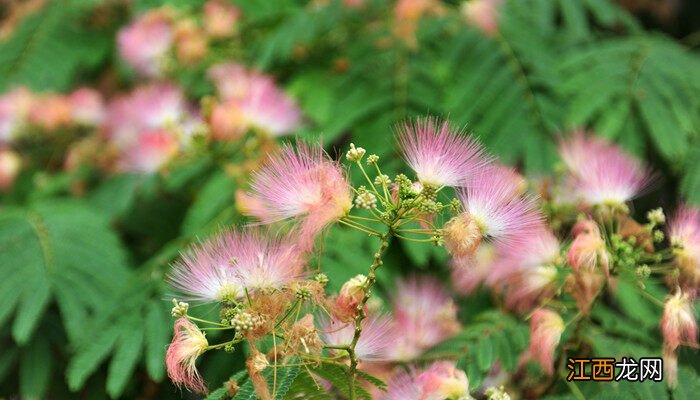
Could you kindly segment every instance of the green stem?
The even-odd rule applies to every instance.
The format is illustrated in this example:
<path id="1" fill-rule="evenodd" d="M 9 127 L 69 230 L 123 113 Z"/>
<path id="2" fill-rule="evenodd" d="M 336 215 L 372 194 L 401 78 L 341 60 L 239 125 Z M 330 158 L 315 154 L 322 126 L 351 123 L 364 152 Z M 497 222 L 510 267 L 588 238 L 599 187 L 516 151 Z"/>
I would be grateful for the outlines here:
<path id="1" fill-rule="evenodd" d="M 357 314 L 354 321 L 355 329 L 354 335 L 352 341 L 346 350 L 350 359 L 350 368 L 348 372 L 349 380 L 349 396 L 350 400 L 356 400 L 355 383 L 357 366 L 359 361 L 355 352 L 356 347 L 362 332 L 362 321 L 367 317 L 364 308 L 371 295 L 371 289 L 376 281 L 376 270 L 383 265 L 382 257 L 389 245 L 389 234 L 385 233 L 380 236 L 381 243 L 377 251 L 374 255 L 374 260 L 370 267 L 368 272 L 364 290 L 364 295 L 357 308 Z"/>

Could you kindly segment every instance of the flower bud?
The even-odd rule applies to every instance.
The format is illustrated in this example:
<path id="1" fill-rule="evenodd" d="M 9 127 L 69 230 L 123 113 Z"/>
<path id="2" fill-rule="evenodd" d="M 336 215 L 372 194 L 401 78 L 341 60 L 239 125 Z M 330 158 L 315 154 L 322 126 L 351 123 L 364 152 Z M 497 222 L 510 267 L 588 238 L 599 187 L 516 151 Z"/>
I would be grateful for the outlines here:
<path id="1" fill-rule="evenodd" d="M 545 309 L 539 309 L 532 315 L 531 328 L 530 354 L 533 360 L 540 364 L 544 371 L 549 375 L 554 374 L 554 355 L 555 351 L 565 327 L 564 321 L 556 312 Z"/>
<path id="2" fill-rule="evenodd" d="M 442 230 L 445 247 L 452 256 L 457 257 L 465 257 L 473 255 L 483 239 L 482 230 L 477 221 L 469 213 L 461 213 L 453 218 L 445 224 Z"/>
<path id="3" fill-rule="evenodd" d="M 369 192 L 365 191 L 357 195 L 355 199 L 355 204 L 358 208 L 363 209 L 375 209 L 377 206 L 377 199 L 375 195 Z"/>
<path id="4" fill-rule="evenodd" d="M 353 162 L 359 162 L 364 156 L 366 152 L 365 148 L 359 147 L 356 148 L 354 144 L 352 142 L 350 145 L 350 149 L 346 154 L 346 159 Z"/>
<path id="5" fill-rule="evenodd" d="M 590 271 L 595 270 L 596 266 L 601 265 L 608 276 L 609 274 L 609 256 L 607 251 L 605 242 L 600 233 L 598 226 L 593 222 L 589 220 L 578 222 L 572 231 L 576 236 L 567 253 L 567 257 L 570 265 L 577 272 L 583 269 Z"/>
<path id="6" fill-rule="evenodd" d="M 366 275 L 359 274 L 344 283 L 336 300 L 336 304 L 338 316 L 339 319 L 344 320 L 351 317 L 356 313 L 358 305 L 360 304 L 365 294 L 365 287 L 367 280 Z"/>
<path id="7" fill-rule="evenodd" d="M 647 218 L 649 222 L 655 225 L 663 225 L 666 221 L 666 219 L 662 208 L 655 208 L 657 209 L 650 210 L 647 214 Z"/>
<path id="8" fill-rule="evenodd" d="M 668 298 L 665 304 L 661 325 L 665 344 L 670 350 L 675 350 L 680 344 L 688 344 L 697 345 L 697 326 L 692 309 L 690 300 L 687 294 L 678 290 L 675 295 Z"/>
<path id="9" fill-rule="evenodd" d="M 208 35 L 213 38 L 222 39 L 232 36 L 235 32 L 237 23 L 240 17 L 240 10 L 233 5 L 225 1 L 215 0 L 209 0 L 204 6 L 204 27 Z"/>

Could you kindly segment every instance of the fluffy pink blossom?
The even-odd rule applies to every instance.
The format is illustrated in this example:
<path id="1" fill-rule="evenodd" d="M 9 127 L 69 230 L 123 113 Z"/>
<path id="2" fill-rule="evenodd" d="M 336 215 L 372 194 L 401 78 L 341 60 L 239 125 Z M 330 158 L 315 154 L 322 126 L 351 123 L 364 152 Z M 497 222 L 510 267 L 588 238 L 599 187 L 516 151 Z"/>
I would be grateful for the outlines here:
<path id="1" fill-rule="evenodd" d="M 525 194 L 521 194 L 521 189 L 513 178 L 513 174 L 501 168 L 489 168 L 471 180 L 469 187 L 458 190 L 458 196 L 462 204 L 464 212 L 455 217 L 444 226 L 443 233 L 446 248 L 454 257 L 467 257 L 473 255 L 475 251 L 483 240 L 490 240 L 503 247 L 511 246 L 523 241 L 541 229 L 542 215 L 537 209 L 535 199 Z"/>
<path id="2" fill-rule="evenodd" d="M 471 257 L 461 257 L 453 258 L 450 263 L 451 269 L 451 275 L 454 288 L 459 294 L 468 295 L 472 293 L 484 282 L 491 272 L 495 264 L 500 257 L 496 248 L 492 243 L 484 243 L 477 248 L 475 254 Z"/>
<path id="3" fill-rule="evenodd" d="M 669 237 L 671 242 L 675 247 L 674 251 L 677 257 L 677 261 L 685 272 L 696 278 L 700 269 L 700 208 L 696 208 L 685 206 L 681 206 L 671 219 L 669 223 Z"/>
<path id="4" fill-rule="evenodd" d="M 469 398 L 469 381 L 464 371 L 458 370 L 453 363 L 444 361 L 437 361 L 432 364 L 426 369 L 422 371 L 413 370 L 400 372 L 393 377 L 388 385 L 387 392 L 383 395 L 382 399 L 387 400 L 431 400 L 454 399 L 465 399 Z"/>
<path id="5" fill-rule="evenodd" d="M 392 299 L 395 328 L 394 342 L 389 352 L 390 359 L 404 361 L 413 359 L 431 347 L 450 337 L 459 331 L 460 325 L 456 316 L 457 310 L 456 306 L 441 284 L 434 278 L 413 276 L 405 280 L 398 282 L 396 292 Z"/>
<path id="6" fill-rule="evenodd" d="M 78 124 L 89 126 L 97 126 L 103 122 L 105 115 L 105 107 L 103 99 L 100 93 L 90 88 L 84 87 L 76 90 L 71 93 L 68 98 L 71 110 L 72 118 Z"/>
<path id="7" fill-rule="evenodd" d="M 203 332 L 185 316 L 176 321 L 174 329 L 174 337 L 166 352 L 166 364 L 168 375 L 173 382 L 180 387 L 184 387 L 191 391 L 200 392 L 205 392 L 207 391 L 202 378 L 196 368 L 196 359 L 207 350 L 208 342 Z"/>
<path id="8" fill-rule="evenodd" d="M 178 153 L 179 145 L 175 136 L 167 130 L 160 129 L 158 130 L 149 130 L 140 132 L 136 140 L 123 148 L 123 151 L 116 168 L 123 171 L 151 173 L 155 172 L 169 161 Z"/>
<path id="9" fill-rule="evenodd" d="M 106 138 L 118 153 L 118 167 L 123 170 L 138 172 L 154 172 L 173 158 L 183 148 L 187 147 L 192 134 L 198 124 L 198 116 L 192 113 L 181 91 L 172 84 L 163 83 L 141 86 L 129 93 L 117 97 L 108 104 L 103 132 Z"/>
<path id="10" fill-rule="evenodd" d="M 171 18 L 167 10 L 159 9 L 145 14 L 137 18 L 129 25 L 119 31 L 117 37 L 119 52 L 123 59 L 140 74 L 146 77 L 157 77 L 162 74 L 164 61 L 173 44 L 174 35 Z"/>
<path id="11" fill-rule="evenodd" d="M 32 93 L 23 87 L 19 87 L 0 96 L 0 143 L 6 143 L 10 142 L 26 123 L 26 121 L 33 99 Z"/>
<path id="12" fill-rule="evenodd" d="M 515 246 L 507 247 L 500 252 L 501 258 L 495 263 L 487 280 L 492 286 L 503 286 L 505 293 L 505 304 L 507 308 L 522 313 L 529 311 L 543 298 L 551 296 L 556 288 L 557 270 L 555 266 L 560 260 L 560 244 L 552 232 L 544 228 L 528 236 L 526 240 Z"/>
<path id="13" fill-rule="evenodd" d="M 582 132 L 575 132 L 571 138 L 561 142 L 559 149 L 561 156 L 569 171 L 571 182 L 576 194 L 588 205 L 623 204 L 633 199 L 644 189 L 648 186 L 651 178 L 651 172 L 642 162 L 634 158 L 618 147 L 600 138 L 588 137 Z"/>
<path id="14" fill-rule="evenodd" d="M 546 309 L 539 309 L 532 315 L 530 335 L 530 356 L 535 362 L 539 363 L 545 372 L 551 376 L 554 372 L 554 357 L 555 351 L 565 327 L 564 321 L 556 312 Z"/>
<path id="15" fill-rule="evenodd" d="M 30 107 L 28 117 L 28 122 L 32 125 L 46 130 L 51 131 L 68 126 L 72 124 L 72 113 L 71 106 L 68 100 L 65 96 L 56 94 L 43 94 L 45 95 L 35 96 Z"/>
<path id="16" fill-rule="evenodd" d="M 351 209 L 353 196 L 351 188 L 344 171 L 337 162 L 332 161 L 324 154 L 320 144 L 314 147 L 299 142 L 296 150 L 287 144 L 279 153 L 271 156 L 266 164 L 259 170 L 254 173 L 252 180 L 252 192 L 248 194 L 247 213 L 259 219 L 261 223 L 267 224 L 290 218 L 296 218 L 299 223 L 299 243 L 303 246 L 311 246 L 316 235 L 329 224 L 341 218 Z"/>
<path id="17" fill-rule="evenodd" d="M 256 128 L 275 136 L 291 133 L 301 125 L 302 115 L 294 100 L 283 92 L 276 84 L 272 78 L 257 71 L 247 69 L 239 64 L 231 63 L 217 65 L 210 69 L 209 74 L 215 85 L 220 96 L 224 101 L 219 107 L 218 112 L 231 114 L 227 119 L 224 115 L 217 115 L 217 128 L 222 133 L 226 127 L 227 134 L 218 134 L 224 137 L 237 137 L 249 129 Z"/>
<path id="18" fill-rule="evenodd" d="M 232 230 L 224 232 L 207 241 L 196 246 L 182 256 L 181 260 L 175 264 L 169 278 L 174 288 L 186 295 L 188 299 L 206 302 L 238 300 L 243 297 L 245 288 L 251 292 L 283 287 L 299 278 L 303 273 L 303 257 L 288 240 L 250 229 L 242 232 Z"/>
<path id="19" fill-rule="evenodd" d="M 464 132 L 453 129 L 448 122 L 440 122 L 432 118 L 425 118 L 400 125 L 396 136 L 404 156 L 409 165 L 416 173 L 421 183 L 438 187 L 443 186 L 466 186 L 472 177 L 477 174 L 490 163 L 490 158 L 485 154 L 485 150 L 477 140 Z"/>
<path id="20" fill-rule="evenodd" d="M 502 0 L 471 0 L 462 4 L 462 12 L 468 24 L 478 29 L 487 35 L 492 36 L 498 33 L 498 25 L 499 13 Z"/>
<path id="21" fill-rule="evenodd" d="M 387 359 L 387 351 L 393 346 L 392 327 L 391 319 L 386 316 L 378 315 L 371 315 L 362 321 L 362 332 L 355 348 L 355 353 L 358 359 L 365 362 L 383 361 Z M 354 336 L 355 328 L 354 322 L 345 323 L 338 321 L 330 321 L 326 320 L 321 322 L 321 332 L 324 343 L 335 346 L 349 345 L 352 341 Z"/>
<path id="22" fill-rule="evenodd" d="M 661 325 L 664 339 L 664 346 L 673 352 L 679 345 L 697 345 L 697 336 L 698 330 L 697 325 L 692 308 L 692 303 L 688 295 L 678 290 L 675 295 L 669 297 L 665 304 Z"/>

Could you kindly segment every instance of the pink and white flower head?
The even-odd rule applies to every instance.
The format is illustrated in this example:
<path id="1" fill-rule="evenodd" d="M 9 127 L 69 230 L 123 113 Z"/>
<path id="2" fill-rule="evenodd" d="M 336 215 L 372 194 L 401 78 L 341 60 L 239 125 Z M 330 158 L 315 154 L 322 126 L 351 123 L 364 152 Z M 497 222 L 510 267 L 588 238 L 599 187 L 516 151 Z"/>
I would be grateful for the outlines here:
<path id="1" fill-rule="evenodd" d="M 330 160 L 324 153 L 320 145 L 312 146 L 299 142 L 296 149 L 287 145 L 277 154 L 271 156 L 266 165 L 253 174 L 252 191 L 248 194 L 247 209 L 248 214 L 259 219 L 261 223 L 266 224 L 291 218 L 297 219 L 299 223 L 299 243 L 308 247 L 312 245 L 317 234 L 328 225 L 345 216 L 352 206 L 353 194 L 345 172 L 338 163 Z"/>
<path id="2" fill-rule="evenodd" d="M 99 126 L 104 120 L 106 111 L 103 99 L 100 93 L 91 88 L 83 87 L 72 92 L 69 96 L 69 102 L 72 114 L 72 118 L 76 123 L 87 126 Z"/>
<path id="3" fill-rule="evenodd" d="M 410 122 L 398 126 L 396 137 L 407 163 L 416 173 L 418 178 L 422 184 L 438 187 L 445 186 L 451 186 L 456 187 L 467 186 L 471 178 L 487 166 L 491 160 L 486 154 L 484 149 L 478 141 L 464 132 L 453 129 L 448 122 L 440 122 L 432 118 L 425 118 Z"/>
<path id="4" fill-rule="evenodd" d="M 500 252 L 501 258 L 494 266 L 487 280 L 492 286 L 503 286 L 505 291 L 505 307 L 520 313 L 525 313 L 537 305 L 541 299 L 551 296 L 556 289 L 557 271 L 556 265 L 560 258 L 560 244 L 552 232 L 543 228 L 540 232 L 528 237 L 526 241 L 512 247 L 507 247 Z"/>
<path id="5" fill-rule="evenodd" d="M 72 115 L 71 106 L 68 100 L 65 96 L 56 94 L 45 94 L 35 97 L 31 104 L 28 116 L 28 122 L 32 125 L 50 131 L 69 126 L 72 122 Z"/>
<path id="6" fill-rule="evenodd" d="M 381 399 L 388 400 L 461 400 L 470 399 L 469 392 L 469 381 L 464 371 L 457 369 L 453 363 L 444 361 L 437 361 L 423 371 L 419 371 L 413 370 L 408 372 L 404 371 L 398 373 L 389 381 L 387 391 Z"/>
<path id="7" fill-rule="evenodd" d="M 362 332 L 355 348 L 355 353 L 358 359 L 365 362 L 383 361 L 387 360 L 387 352 L 393 343 L 391 319 L 386 316 L 380 315 L 370 315 L 362 321 Z M 339 346 L 347 345 L 351 344 L 354 336 L 355 328 L 354 322 L 346 323 L 335 321 L 322 320 L 321 325 L 322 340 L 328 345 Z"/>
<path id="8" fill-rule="evenodd" d="M 498 33 L 499 26 L 498 25 L 499 13 L 502 0 L 470 0 L 470 1 L 463 3 L 461 10 L 468 24 L 478 29 L 487 35 L 492 36 Z"/>
<path id="9" fill-rule="evenodd" d="M 184 316 L 176 321 L 174 335 L 173 339 L 166 352 L 166 365 L 168 374 L 170 378 L 177 386 L 186 388 L 189 390 L 197 392 L 205 392 L 207 391 L 202 378 L 196 368 L 196 359 L 207 350 L 208 342 L 203 332 L 193 323 Z"/>
<path id="10" fill-rule="evenodd" d="M 141 131 L 135 141 L 124 146 L 117 166 L 119 170 L 131 172 L 153 173 L 157 171 L 171 160 L 179 151 L 179 145 L 175 136 L 167 130 L 159 129 L 159 130 Z"/>
<path id="11" fill-rule="evenodd" d="M 678 290 L 675 295 L 669 297 L 666 301 L 661 324 L 665 347 L 673 351 L 680 345 L 689 345 L 696 346 L 698 330 L 697 325 L 692 308 L 692 303 L 688 295 Z"/>
<path id="12" fill-rule="evenodd" d="M 137 18 L 129 25 L 119 31 L 117 37 L 119 52 L 122 58 L 141 75 L 147 77 L 156 77 L 161 76 L 166 57 L 173 44 L 174 35 L 170 13 L 165 9 L 159 9 L 147 13 Z"/>
<path id="13" fill-rule="evenodd" d="M 532 360 L 540 364 L 543 370 L 549 375 L 554 374 L 554 354 L 565 328 L 564 320 L 555 312 L 547 309 L 538 309 L 532 316 L 530 333 L 531 337 L 529 350 Z"/>
<path id="14" fill-rule="evenodd" d="M 393 298 L 393 310 L 395 333 L 394 343 L 389 354 L 392 360 L 406 361 L 413 359 L 431 347 L 458 333 L 460 326 L 456 314 L 458 309 L 441 284 L 434 278 L 413 276 L 398 283 L 396 293 Z"/>
<path id="15" fill-rule="evenodd" d="M 19 133 L 26 123 L 29 111 L 34 98 L 31 92 L 23 87 L 19 87 L 0 96 L 0 143 L 9 143 Z"/>
<path id="16" fill-rule="evenodd" d="M 678 382 L 678 357 L 676 351 L 664 348 L 663 352 L 663 356 L 664 378 L 666 381 L 668 386 L 673 389 L 677 386 Z"/>
<path id="17" fill-rule="evenodd" d="M 618 147 L 600 138 L 588 137 L 582 131 L 574 133 L 573 137 L 560 143 L 559 152 L 570 174 L 571 184 L 577 196 L 589 205 L 622 205 L 636 197 L 641 191 L 647 187 L 651 179 L 651 172 L 643 163 L 626 153 Z"/>
<path id="18" fill-rule="evenodd" d="M 236 25 L 241 15 L 240 10 L 236 7 L 228 2 L 220 0 L 208 0 L 204 6 L 204 27 L 208 35 L 217 39 L 223 39 L 232 36 L 236 30 Z"/>
<path id="19" fill-rule="evenodd" d="M 465 257 L 472 256 L 483 240 L 490 240 L 502 247 L 511 246 L 523 241 L 541 229 L 542 215 L 537 209 L 535 199 L 526 194 L 521 194 L 521 190 L 513 178 L 513 174 L 501 168 L 489 168 L 472 179 L 468 188 L 458 190 L 458 197 L 462 204 L 464 212 L 455 217 L 443 227 L 443 236 L 446 248 L 454 257 Z"/>
<path id="20" fill-rule="evenodd" d="M 257 71 L 247 69 L 239 64 L 231 63 L 216 65 L 210 69 L 209 75 L 215 85 L 220 96 L 224 101 L 220 106 L 219 113 L 225 112 L 231 115 L 228 119 L 223 115 L 218 115 L 217 120 L 227 122 L 230 135 L 235 137 L 251 128 L 256 128 L 268 133 L 273 136 L 278 136 L 290 133 L 301 125 L 302 115 L 296 103 L 277 86 L 272 78 Z"/>
<path id="21" fill-rule="evenodd" d="M 236 301 L 243 298 L 246 289 L 250 292 L 279 289 L 297 280 L 303 273 L 303 258 L 296 248 L 285 240 L 273 235 L 265 235 L 255 229 L 242 232 L 231 230 L 223 233 L 195 247 L 183 255 L 181 260 L 175 264 L 169 278 L 174 288 L 186 295 L 185 299 L 206 302 Z"/>
<path id="22" fill-rule="evenodd" d="M 567 255 L 568 261 L 573 270 L 577 272 L 583 270 L 591 272 L 595 270 L 597 266 L 601 266 L 608 277 L 609 275 L 609 257 L 605 241 L 602 236 L 599 228 L 597 224 L 591 220 L 581 220 L 574 226 L 573 231 L 575 238 L 568 250 Z"/>
<path id="23" fill-rule="evenodd" d="M 477 248 L 473 257 L 453 258 L 450 263 L 451 267 L 451 275 L 454 289 L 460 294 L 464 295 L 468 295 L 472 293 L 484 282 L 499 258 L 499 255 L 495 245 L 491 243 L 484 243 Z"/>
<path id="24" fill-rule="evenodd" d="M 669 222 L 669 237 L 674 249 L 678 264 L 685 273 L 695 278 L 700 272 L 700 208 L 694 208 L 686 206 L 681 206 Z"/>

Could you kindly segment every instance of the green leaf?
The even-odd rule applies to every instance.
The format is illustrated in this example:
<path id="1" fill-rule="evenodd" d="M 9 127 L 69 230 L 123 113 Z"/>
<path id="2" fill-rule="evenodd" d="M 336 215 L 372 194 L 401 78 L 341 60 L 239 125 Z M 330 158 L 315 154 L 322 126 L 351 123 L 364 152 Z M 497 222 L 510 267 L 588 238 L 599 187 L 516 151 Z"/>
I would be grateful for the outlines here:
<path id="1" fill-rule="evenodd" d="M 123 330 L 109 367 L 107 382 L 107 391 L 112 398 L 120 397 L 131 377 L 139 359 L 143 345 L 144 339 L 144 332 L 141 328 L 142 321 L 135 318 L 131 324 L 127 325 L 127 329 Z"/>
<path id="2" fill-rule="evenodd" d="M 81 388 L 87 379 L 109 355 L 119 338 L 121 327 L 114 325 L 106 328 L 99 332 L 99 335 L 94 336 L 89 342 L 85 343 L 81 350 L 70 360 L 66 371 L 67 377 L 68 385 L 71 390 L 76 391 Z"/>
<path id="3" fill-rule="evenodd" d="M 483 371 L 488 370 L 491 366 L 493 362 L 494 358 L 494 350 L 493 345 L 489 337 L 484 337 L 478 341 L 477 346 L 477 354 L 476 352 L 478 367 Z"/>
<path id="4" fill-rule="evenodd" d="M 274 400 L 280 400 L 284 399 L 294 381 L 299 374 L 301 367 L 298 365 L 294 365 L 294 366 L 282 368 L 278 373 L 277 378 L 277 386 L 276 391 L 274 394 Z M 298 363 L 298 360 L 290 359 L 289 363 Z"/>
<path id="5" fill-rule="evenodd" d="M 20 391 L 24 399 L 39 399 L 44 398 L 50 382 L 52 366 L 52 358 L 51 349 L 46 338 L 35 340 L 22 353 L 20 364 Z"/>
<path id="6" fill-rule="evenodd" d="M 152 379 L 159 381 L 163 379 L 165 368 L 165 355 L 170 333 L 171 321 L 168 317 L 167 309 L 162 302 L 157 300 L 151 302 L 148 306 L 145 319 L 145 360 L 147 370 Z"/>

